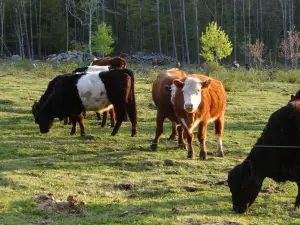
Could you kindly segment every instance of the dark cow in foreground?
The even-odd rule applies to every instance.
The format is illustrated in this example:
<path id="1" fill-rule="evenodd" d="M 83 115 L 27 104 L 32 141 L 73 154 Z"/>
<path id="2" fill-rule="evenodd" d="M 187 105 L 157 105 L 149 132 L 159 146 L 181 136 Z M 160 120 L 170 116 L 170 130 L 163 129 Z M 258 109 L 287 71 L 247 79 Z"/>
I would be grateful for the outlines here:
<path id="1" fill-rule="evenodd" d="M 252 204 L 255 200 L 262 186 L 263 181 L 267 177 L 274 179 L 277 182 L 292 181 L 297 183 L 298 187 L 298 194 L 296 198 L 295 205 L 296 209 L 300 207 L 300 100 L 299 100 L 289 102 L 286 106 L 282 107 L 271 115 L 266 126 L 261 135 L 244 161 L 240 164 L 236 166 L 229 172 L 228 183 L 230 190 L 232 194 L 233 210 L 239 213 L 244 213 Z"/>
<path id="2" fill-rule="evenodd" d="M 205 145 L 207 128 L 209 121 L 214 121 L 216 138 L 218 143 L 218 157 L 224 157 L 222 142 L 222 136 L 224 128 L 224 115 L 226 104 L 225 90 L 221 82 L 203 75 L 192 74 L 186 78 L 173 80 L 173 82 L 176 86 L 176 90 L 173 92 L 172 101 L 174 104 L 174 110 L 181 124 L 184 129 L 188 144 L 188 159 L 194 159 L 194 152 L 192 144 L 193 138 L 193 130 L 199 123 L 198 130 L 198 139 L 200 143 L 200 159 L 207 160 L 207 154 Z"/>
<path id="3" fill-rule="evenodd" d="M 127 63 L 126 60 L 120 57 L 107 57 L 103 58 L 95 58 L 91 64 L 92 67 L 93 65 L 100 66 L 110 66 L 112 70 L 113 69 L 125 69 L 127 67 Z"/>
<path id="4" fill-rule="evenodd" d="M 40 108 L 36 108 L 33 112 L 36 121 L 39 125 L 40 131 L 42 133 L 47 133 L 51 127 L 53 118 L 78 115 L 78 123 L 84 126 L 83 122 L 84 118 L 79 115 L 86 111 L 97 111 L 99 112 L 107 110 L 112 104 L 116 113 L 117 122 L 111 134 L 115 135 L 118 131 L 127 113 L 132 124 L 131 136 L 136 136 L 137 118 L 137 114 L 134 89 L 134 76 L 132 71 L 125 69 L 120 70 L 115 70 L 99 73 L 99 75 L 92 74 L 74 74 L 62 76 L 55 85 L 53 92 L 47 100 Z"/>
<path id="5" fill-rule="evenodd" d="M 176 128 L 178 132 L 178 146 L 184 146 L 183 141 L 182 128 L 177 126 L 179 123 L 176 117 L 171 100 L 171 87 L 173 83 L 173 80 L 183 78 L 187 76 L 184 72 L 178 69 L 171 69 L 169 70 L 160 72 L 152 86 L 152 98 L 155 105 L 157 109 L 156 124 L 156 134 L 154 139 L 150 147 L 151 151 L 156 151 L 158 142 L 160 137 L 163 132 L 163 122 L 167 117 L 172 123 L 172 133 L 169 139 L 175 139 Z"/>

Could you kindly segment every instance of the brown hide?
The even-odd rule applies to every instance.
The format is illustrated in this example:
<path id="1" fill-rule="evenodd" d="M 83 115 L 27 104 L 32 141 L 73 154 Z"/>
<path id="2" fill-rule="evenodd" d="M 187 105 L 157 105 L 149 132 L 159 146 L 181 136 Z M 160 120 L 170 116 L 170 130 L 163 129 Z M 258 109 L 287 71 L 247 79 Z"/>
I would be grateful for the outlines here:
<path id="1" fill-rule="evenodd" d="M 179 121 L 183 127 L 187 136 L 188 146 L 188 158 L 194 158 L 194 153 L 192 144 L 193 138 L 193 130 L 197 124 L 195 123 L 200 120 L 198 128 L 198 140 L 199 140 L 201 149 L 200 154 L 200 159 L 207 159 L 207 154 L 205 148 L 206 135 L 207 125 L 209 121 L 214 121 L 215 125 L 215 133 L 221 141 L 224 127 L 224 115 L 226 104 L 226 99 L 225 90 L 221 82 L 219 81 L 203 75 L 192 74 L 188 77 L 193 77 L 197 78 L 202 82 L 207 80 L 211 80 L 209 86 L 201 89 L 201 102 L 196 111 L 192 113 L 186 112 L 184 108 L 184 100 L 183 96 L 182 89 L 177 87 L 174 97 L 174 109 Z M 222 144 L 218 146 L 219 151 L 218 156 L 222 157 L 223 155 Z M 186 78 L 181 79 L 181 81 L 184 82 Z M 184 124 L 182 120 L 182 119 L 184 119 Z"/>
<path id="2" fill-rule="evenodd" d="M 176 116 L 174 112 L 172 103 L 171 102 L 171 93 L 170 88 L 173 83 L 173 79 L 179 79 L 183 78 L 187 76 L 184 71 L 174 68 L 176 69 L 172 69 L 165 71 L 161 71 L 154 82 L 152 86 L 152 98 L 157 108 L 156 129 L 156 135 L 154 139 L 150 148 L 153 151 L 157 150 L 157 145 L 159 138 L 163 131 L 163 122 L 166 117 L 173 123 L 173 130 L 170 139 L 174 139 L 176 134 L 175 128 L 178 123 Z M 178 143 L 182 145 L 182 140 L 177 140 L 181 143 Z M 178 138 L 181 139 L 181 137 Z"/>
<path id="3" fill-rule="evenodd" d="M 120 57 L 105 57 L 107 58 L 102 58 L 96 59 L 93 61 L 91 65 L 104 66 L 110 66 L 114 69 L 125 69 L 127 65 L 126 60 Z"/>

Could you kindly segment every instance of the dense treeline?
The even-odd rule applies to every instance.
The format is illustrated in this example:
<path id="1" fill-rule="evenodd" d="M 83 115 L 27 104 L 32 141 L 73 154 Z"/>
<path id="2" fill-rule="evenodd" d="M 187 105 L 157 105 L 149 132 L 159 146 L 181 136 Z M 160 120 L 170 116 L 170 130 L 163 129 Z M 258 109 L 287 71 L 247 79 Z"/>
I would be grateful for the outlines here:
<path id="1" fill-rule="evenodd" d="M 270 0 L 266 1 L 260 0 L 0 0 L 0 54 L 4 56 L 15 54 L 28 58 L 42 58 L 46 55 L 76 49 L 92 52 L 91 35 L 97 28 L 100 23 L 104 22 L 111 25 L 115 41 L 114 54 L 131 53 L 139 51 L 158 52 L 188 63 L 198 63 L 202 60 L 199 56 L 200 47 L 199 38 L 210 21 L 215 21 L 225 30 L 233 44 L 233 51 L 228 61 L 232 61 L 236 59 L 241 62 L 249 62 L 249 48 L 245 47 L 248 43 L 255 43 L 257 39 L 263 41 L 267 50 L 264 54 L 267 62 L 274 63 L 280 60 L 279 47 L 281 40 L 287 38 L 287 32 L 294 27 L 299 28 L 300 2 L 292 0 Z"/>

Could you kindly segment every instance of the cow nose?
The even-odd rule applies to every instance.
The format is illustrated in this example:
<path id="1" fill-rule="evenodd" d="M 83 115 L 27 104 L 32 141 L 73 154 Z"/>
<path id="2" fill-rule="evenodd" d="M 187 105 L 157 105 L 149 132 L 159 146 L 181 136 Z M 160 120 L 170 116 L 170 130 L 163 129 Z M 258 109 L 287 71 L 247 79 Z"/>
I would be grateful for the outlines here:
<path id="1" fill-rule="evenodd" d="M 188 111 L 192 111 L 193 109 L 193 104 L 185 104 L 185 109 Z"/>

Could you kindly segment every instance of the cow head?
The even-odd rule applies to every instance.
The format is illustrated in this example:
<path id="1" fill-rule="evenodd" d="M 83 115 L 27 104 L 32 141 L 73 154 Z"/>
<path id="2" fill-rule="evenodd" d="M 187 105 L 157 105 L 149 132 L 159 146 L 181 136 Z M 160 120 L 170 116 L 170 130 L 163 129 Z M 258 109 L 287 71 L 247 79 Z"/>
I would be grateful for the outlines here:
<path id="1" fill-rule="evenodd" d="M 209 79 L 205 81 L 201 82 L 198 78 L 192 77 L 188 77 L 184 81 L 176 79 L 172 83 L 180 90 L 178 91 L 182 91 L 184 99 L 184 108 L 186 112 L 191 113 L 192 113 L 197 109 L 201 102 L 201 89 L 209 87 L 211 80 Z"/>
<path id="2" fill-rule="evenodd" d="M 229 172 L 228 179 L 228 183 L 230 190 L 232 194 L 233 210 L 238 213 L 243 213 L 247 211 L 256 198 L 260 190 L 262 185 L 262 181 L 259 177 L 255 176 L 255 172 L 252 166 L 251 161 L 247 160 L 242 163 L 243 164 L 238 165 Z"/>
<path id="3" fill-rule="evenodd" d="M 289 102 L 293 101 L 298 100 L 300 99 L 300 90 L 298 90 L 296 94 L 297 95 L 291 95 L 291 100 Z"/>
<path id="4" fill-rule="evenodd" d="M 36 125 L 37 124 L 39 124 L 40 132 L 43 133 L 48 133 L 50 129 L 53 125 L 53 119 L 49 119 L 45 118 L 42 117 L 40 112 L 41 110 L 41 106 L 40 102 L 34 102 L 34 104 L 32 106 L 32 112 L 34 116 Z"/>

